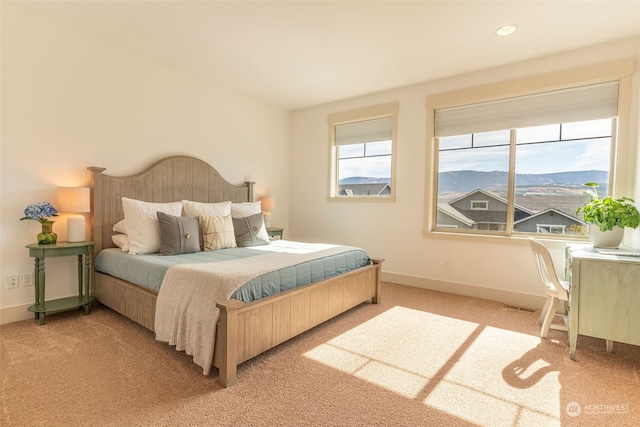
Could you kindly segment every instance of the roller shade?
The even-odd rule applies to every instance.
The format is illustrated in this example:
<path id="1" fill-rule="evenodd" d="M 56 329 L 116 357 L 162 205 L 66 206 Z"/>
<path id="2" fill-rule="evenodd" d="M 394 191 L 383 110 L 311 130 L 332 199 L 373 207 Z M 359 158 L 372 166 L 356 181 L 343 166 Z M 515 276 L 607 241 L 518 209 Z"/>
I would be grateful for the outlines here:
<path id="1" fill-rule="evenodd" d="M 443 137 L 518 128 L 609 118 L 617 116 L 618 106 L 618 81 L 591 85 L 493 101 L 473 104 L 457 107 L 439 109 L 435 111 L 435 137 Z"/>
<path id="2" fill-rule="evenodd" d="M 392 139 L 392 116 L 379 119 L 369 120 L 339 125 L 335 127 L 335 145 L 346 145 L 367 142 L 387 141 Z"/>

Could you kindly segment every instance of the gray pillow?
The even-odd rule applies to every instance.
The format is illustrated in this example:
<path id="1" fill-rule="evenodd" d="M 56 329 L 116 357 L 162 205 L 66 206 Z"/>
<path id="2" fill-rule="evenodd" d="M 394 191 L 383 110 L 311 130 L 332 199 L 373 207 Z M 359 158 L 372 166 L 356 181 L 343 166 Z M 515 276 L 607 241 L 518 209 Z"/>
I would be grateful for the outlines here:
<path id="1" fill-rule="evenodd" d="M 239 218 L 233 218 L 233 224 L 237 247 L 248 247 L 269 244 L 268 234 L 267 236 L 262 212 L 250 216 Z"/>
<path id="2" fill-rule="evenodd" d="M 161 212 L 157 212 L 158 221 L 160 228 L 160 253 L 163 255 L 175 255 L 200 252 L 200 237 L 199 222 L 197 217 L 179 217 Z"/>

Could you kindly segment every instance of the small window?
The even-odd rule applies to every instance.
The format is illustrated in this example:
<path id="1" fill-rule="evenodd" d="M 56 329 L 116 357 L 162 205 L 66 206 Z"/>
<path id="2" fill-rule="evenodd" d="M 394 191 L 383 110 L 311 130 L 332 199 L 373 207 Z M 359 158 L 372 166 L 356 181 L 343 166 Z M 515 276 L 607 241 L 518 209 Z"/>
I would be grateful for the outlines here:
<path id="1" fill-rule="evenodd" d="M 396 129 L 398 102 L 329 115 L 331 173 L 329 187 L 329 198 L 333 200 L 395 200 L 394 172 L 396 144 Z"/>
<path id="2" fill-rule="evenodd" d="M 471 210 L 488 210 L 488 201 L 480 200 L 472 200 L 471 203 Z"/>
<path id="3" fill-rule="evenodd" d="M 565 234 L 565 229 L 567 228 L 563 225 L 552 225 L 538 224 L 536 225 L 537 229 L 537 233 L 550 234 Z"/>

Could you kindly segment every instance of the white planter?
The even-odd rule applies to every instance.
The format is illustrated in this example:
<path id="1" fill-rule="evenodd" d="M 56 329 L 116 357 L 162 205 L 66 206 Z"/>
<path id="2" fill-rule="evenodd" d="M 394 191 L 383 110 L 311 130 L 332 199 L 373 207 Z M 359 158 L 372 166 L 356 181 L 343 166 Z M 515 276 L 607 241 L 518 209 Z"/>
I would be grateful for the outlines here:
<path id="1" fill-rule="evenodd" d="M 589 225 L 590 234 L 590 238 L 594 248 L 618 248 L 621 244 L 623 240 L 624 236 L 624 228 L 618 227 L 614 227 L 613 230 L 603 232 L 599 230 L 598 226 L 594 225 Z"/>

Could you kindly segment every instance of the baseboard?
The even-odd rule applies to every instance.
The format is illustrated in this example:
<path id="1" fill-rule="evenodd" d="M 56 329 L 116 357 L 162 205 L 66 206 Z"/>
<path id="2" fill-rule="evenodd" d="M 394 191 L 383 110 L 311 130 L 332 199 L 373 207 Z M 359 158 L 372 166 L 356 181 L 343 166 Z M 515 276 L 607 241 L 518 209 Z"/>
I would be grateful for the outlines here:
<path id="1" fill-rule="evenodd" d="M 419 277 L 392 273 L 382 272 L 382 280 L 389 282 L 426 289 L 483 299 L 501 302 L 513 306 L 525 308 L 539 309 L 543 307 L 545 300 L 544 296 L 525 294 L 508 291 L 452 282 L 442 281 Z M 0 309 L 0 324 L 5 324 L 34 318 L 34 314 L 26 310 L 32 303 Z"/>
<path id="2" fill-rule="evenodd" d="M 29 306 L 33 305 L 33 303 L 28 303 L 26 304 L 3 308 L 0 309 L 0 325 L 5 324 L 11 323 L 28 319 L 35 319 L 34 313 L 28 311 Z"/>
<path id="3" fill-rule="evenodd" d="M 545 296 L 526 294 L 466 284 L 436 280 L 425 278 L 392 273 L 382 272 L 382 281 L 432 290 L 477 298 L 500 302 L 512 306 L 533 309 L 541 309 L 545 302 Z"/>

